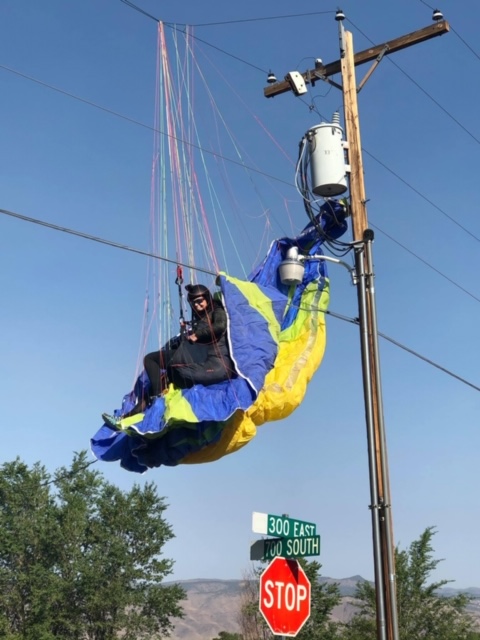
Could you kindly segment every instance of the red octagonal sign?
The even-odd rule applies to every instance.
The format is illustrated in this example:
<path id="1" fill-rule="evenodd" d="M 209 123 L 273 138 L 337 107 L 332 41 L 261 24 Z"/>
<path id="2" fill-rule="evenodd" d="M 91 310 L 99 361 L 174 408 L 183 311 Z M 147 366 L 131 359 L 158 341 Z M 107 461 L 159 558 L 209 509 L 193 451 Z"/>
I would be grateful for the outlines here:
<path id="1" fill-rule="evenodd" d="M 304 571 L 297 561 L 276 556 L 262 574 L 260 578 L 260 599 L 259 608 L 274 635 L 296 636 L 309 617 L 310 613 L 311 585 Z"/>

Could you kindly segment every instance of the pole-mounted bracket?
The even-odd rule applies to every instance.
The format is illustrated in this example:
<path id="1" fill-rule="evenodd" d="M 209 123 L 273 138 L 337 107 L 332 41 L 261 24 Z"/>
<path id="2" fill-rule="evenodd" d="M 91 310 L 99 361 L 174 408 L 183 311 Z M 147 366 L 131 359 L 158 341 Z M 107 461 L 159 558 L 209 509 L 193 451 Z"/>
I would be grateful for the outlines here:
<path id="1" fill-rule="evenodd" d="M 328 83 L 338 89 L 343 91 L 343 87 L 338 83 L 332 80 L 321 71 L 317 70 L 307 70 L 306 75 L 306 82 L 311 84 L 313 88 L 317 79 Z"/>
<path id="2" fill-rule="evenodd" d="M 385 44 L 384 47 L 375 60 L 359 84 L 357 88 L 357 93 L 359 93 L 365 84 L 379 64 L 383 58 L 386 53 L 388 52 L 389 48 L 388 44 Z"/>
<path id="3" fill-rule="evenodd" d="M 358 66 L 365 63 L 376 60 L 379 56 L 389 55 L 410 46 L 444 34 L 448 32 L 450 28 L 448 22 L 441 20 L 440 21 L 409 34 L 404 35 L 384 43 L 359 52 L 354 55 L 354 65 Z M 291 84 L 285 80 L 271 84 L 264 88 L 264 97 L 270 98 L 280 94 L 292 91 Z M 327 78 L 341 72 L 341 59 L 340 59 L 322 66 L 320 69 L 314 69 L 310 70 L 310 77 L 314 79 L 316 70 Z M 306 72 L 302 75 L 307 82 L 308 72 Z"/>

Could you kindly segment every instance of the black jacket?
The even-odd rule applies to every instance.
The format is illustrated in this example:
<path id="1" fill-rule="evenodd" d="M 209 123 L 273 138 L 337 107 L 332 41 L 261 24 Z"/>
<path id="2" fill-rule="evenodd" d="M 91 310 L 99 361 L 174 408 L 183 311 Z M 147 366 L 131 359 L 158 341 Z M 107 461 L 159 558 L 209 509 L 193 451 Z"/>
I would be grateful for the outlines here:
<path id="1" fill-rule="evenodd" d="M 184 339 L 175 354 L 168 369 L 169 379 L 180 388 L 187 388 L 196 384 L 209 385 L 221 382 L 236 376 L 234 366 L 229 354 L 227 338 L 227 318 L 226 313 L 221 303 L 214 301 L 211 308 L 200 316 L 194 313 L 192 320 L 192 331 L 197 337 L 197 341 L 193 344 Z"/>
<path id="2" fill-rule="evenodd" d="M 222 305 L 218 302 L 214 300 L 212 309 L 206 311 L 206 313 L 200 316 L 194 313 L 192 320 L 192 331 L 196 336 L 199 343 L 206 344 L 214 342 L 220 342 L 223 337 L 226 343 L 227 318 L 226 313 Z"/>

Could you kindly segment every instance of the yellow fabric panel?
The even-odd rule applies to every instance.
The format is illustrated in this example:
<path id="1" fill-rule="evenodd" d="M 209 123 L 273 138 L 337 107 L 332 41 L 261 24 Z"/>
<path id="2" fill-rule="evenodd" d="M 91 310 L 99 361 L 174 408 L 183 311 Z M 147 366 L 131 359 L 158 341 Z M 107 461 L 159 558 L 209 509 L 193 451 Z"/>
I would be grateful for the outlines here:
<path id="1" fill-rule="evenodd" d="M 210 462 L 215 461 L 226 455 L 237 451 L 253 439 L 257 431 L 256 426 L 250 417 L 240 410 L 226 422 L 227 423 L 218 442 L 210 445 L 195 453 L 187 455 L 182 461 L 181 464 L 193 464 Z"/>
<path id="2" fill-rule="evenodd" d="M 280 331 L 280 326 L 278 321 L 275 316 L 272 305 L 272 301 L 260 290 L 256 284 L 228 276 L 222 273 L 229 282 L 233 283 L 248 301 L 249 305 L 253 308 L 267 321 L 270 333 L 273 339 L 277 342 Z"/>
<path id="3" fill-rule="evenodd" d="M 326 344 L 326 331 L 324 311 L 328 307 L 329 291 L 328 283 L 321 293 L 316 285 L 305 291 L 302 297 L 301 308 L 293 324 L 280 334 L 279 351 L 273 368 L 267 375 L 265 383 L 254 404 L 245 412 L 237 412 L 228 422 L 219 441 L 194 454 L 185 457 L 181 462 L 188 464 L 214 461 L 243 447 L 256 435 L 256 427 L 270 421 L 282 419 L 291 414 L 303 400 L 309 382 L 322 361 Z"/>
<path id="4" fill-rule="evenodd" d="M 171 384 L 169 387 L 168 392 L 165 396 L 165 410 L 164 417 L 166 424 L 169 424 L 170 420 L 178 421 L 182 421 L 190 423 L 195 423 L 200 422 L 193 411 L 189 402 L 183 397 L 181 389 L 177 389 Z"/>
<path id="5" fill-rule="evenodd" d="M 173 385 L 170 385 L 168 391 L 165 395 L 165 417 L 167 424 L 171 420 L 181 422 L 195 423 L 200 422 L 194 413 L 189 402 L 183 397 L 181 389 L 175 389 Z M 146 438 L 155 438 L 162 434 L 155 432 L 147 432 L 139 431 L 136 425 L 143 420 L 145 414 L 141 413 L 121 420 L 119 426 L 120 430 L 125 432 L 132 436 L 139 435 Z"/>

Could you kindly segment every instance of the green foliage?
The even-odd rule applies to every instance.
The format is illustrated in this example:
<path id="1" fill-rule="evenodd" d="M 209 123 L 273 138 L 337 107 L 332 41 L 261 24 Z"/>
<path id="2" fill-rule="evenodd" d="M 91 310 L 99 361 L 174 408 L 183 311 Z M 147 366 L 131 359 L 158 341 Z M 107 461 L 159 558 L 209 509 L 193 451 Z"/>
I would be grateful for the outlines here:
<path id="1" fill-rule="evenodd" d="M 173 627 L 171 618 L 184 615 L 179 603 L 186 595 L 178 585 L 162 586 L 162 580 L 172 572 L 172 561 L 162 557 L 162 547 L 174 534 L 162 515 L 166 507 L 163 498 L 159 497 L 153 484 L 147 484 L 142 488 L 136 485 L 128 492 L 123 492 L 103 479 L 100 473 L 89 470 L 85 452 L 75 456 L 70 469 L 59 469 L 53 479 L 39 463 L 30 468 L 19 460 L 4 464 L 0 469 L 0 616 L 0 638 L 7 640 L 84 640 L 110 640 L 117 637 L 119 630 L 125 640 L 161 637 L 169 634 Z"/>
<path id="2" fill-rule="evenodd" d="M 432 538 L 435 532 L 431 526 L 425 530 L 418 539 L 411 544 L 408 550 L 395 550 L 399 630 L 400 640 L 463 640 L 471 639 L 472 620 L 465 610 L 470 598 L 462 594 L 449 598 L 438 596 L 438 590 L 452 581 L 444 580 L 429 583 L 430 575 L 441 561 L 433 558 Z M 359 601 L 359 612 L 346 627 L 343 637 L 347 640 L 366 640 L 376 637 L 375 609 L 375 587 L 367 581 L 357 585 L 356 597 Z"/>
<path id="3" fill-rule="evenodd" d="M 243 638 L 241 634 L 224 631 L 220 631 L 217 637 L 212 640 L 243 640 Z"/>
<path id="4" fill-rule="evenodd" d="M 240 627 L 243 640 L 271 640 L 273 637 L 262 615 L 259 610 L 259 578 L 266 566 L 258 565 L 245 575 L 241 593 L 241 602 L 238 620 Z"/>
<path id="5" fill-rule="evenodd" d="M 299 561 L 303 568 L 311 584 L 311 615 L 297 636 L 297 640 L 332 640 L 338 637 L 339 625 L 330 621 L 330 615 L 334 607 L 340 603 L 341 597 L 338 584 L 329 584 L 319 582 L 321 564 L 316 561 L 308 562 L 301 558 Z"/>

